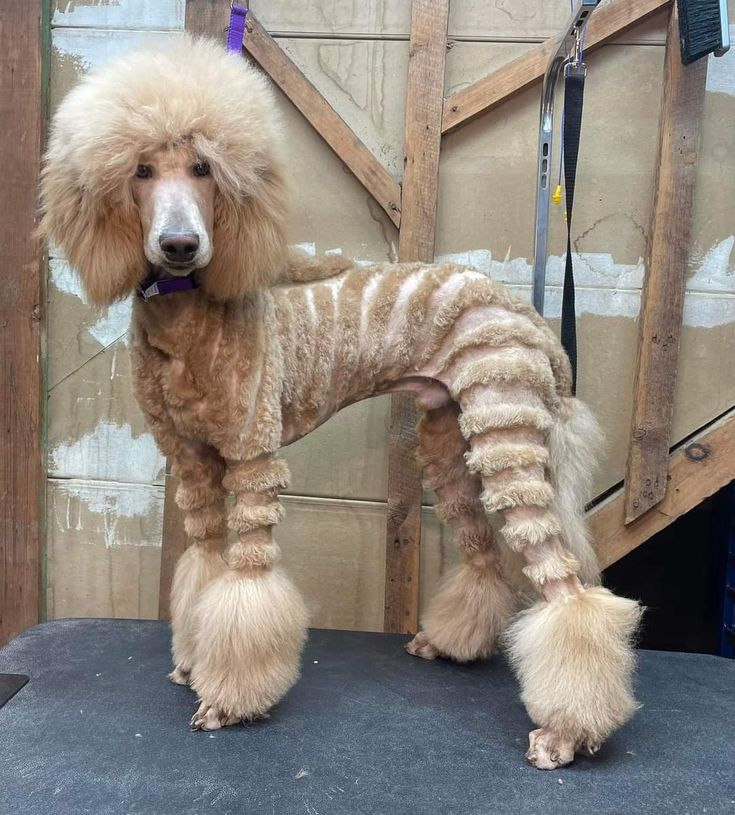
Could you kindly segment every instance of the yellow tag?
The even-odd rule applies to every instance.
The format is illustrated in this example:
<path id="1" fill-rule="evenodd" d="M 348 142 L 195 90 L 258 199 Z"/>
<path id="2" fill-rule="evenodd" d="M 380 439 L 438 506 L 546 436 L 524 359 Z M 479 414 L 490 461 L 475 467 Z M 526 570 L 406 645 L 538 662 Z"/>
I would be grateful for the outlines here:
<path id="1" fill-rule="evenodd" d="M 559 204 L 562 199 L 562 189 L 561 185 L 557 185 L 557 186 L 552 196 L 552 200 L 554 204 Z"/>

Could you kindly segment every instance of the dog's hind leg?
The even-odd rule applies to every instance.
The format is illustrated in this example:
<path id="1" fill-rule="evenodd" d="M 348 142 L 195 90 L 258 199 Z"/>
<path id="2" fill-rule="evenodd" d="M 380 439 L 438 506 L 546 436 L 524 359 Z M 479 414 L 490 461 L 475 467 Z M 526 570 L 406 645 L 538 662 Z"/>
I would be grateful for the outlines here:
<path id="1" fill-rule="evenodd" d="M 424 413 L 418 428 L 419 452 L 426 487 L 436 493 L 435 511 L 439 518 L 453 527 L 455 544 L 464 555 L 464 563 L 444 576 L 421 621 L 421 630 L 406 647 L 409 653 L 429 659 L 442 655 L 462 662 L 489 656 L 512 612 L 514 604 L 513 593 L 503 578 L 497 547 L 480 499 L 481 483 L 479 476 L 468 471 L 465 459 L 469 446 L 460 431 L 457 419 L 459 410 L 455 402 Z"/>
<path id="2" fill-rule="evenodd" d="M 174 683 L 186 685 L 193 665 L 194 651 L 193 611 L 199 592 L 225 569 L 222 554 L 226 540 L 224 492 L 222 481 L 224 474 L 224 460 L 212 449 L 203 444 L 180 442 L 173 455 L 172 471 L 180 480 L 176 495 L 176 503 L 185 513 L 184 526 L 191 543 L 176 564 L 171 590 L 172 651 L 174 668 L 169 677 Z"/>
<path id="3" fill-rule="evenodd" d="M 594 752 L 606 737 L 631 717 L 636 707 L 631 688 L 634 654 L 631 641 L 639 619 L 639 606 L 596 585 L 584 586 L 579 577 L 581 560 L 589 549 L 579 517 L 572 517 L 568 500 L 562 500 L 560 478 L 572 479 L 564 488 L 567 492 L 583 494 L 587 485 L 580 482 L 586 467 L 569 466 L 577 452 L 568 431 L 580 426 L 578 415 L 581 407 L 575 399 L 558 397 L 550 369 L 542 356 L 520 349 L 476 350 L 454 367 L 450 390 L 461 405 L 460 427 L 470 443 L 469 467 L 482 478 L 482 502 L 488 512 L 500 512 L 504 518 L 503 538 L 525 559 L 524 572 L 543 599 L 518 615 L 508 628 L 506 638 L 509 655 L 520 681 L 524 704 L 539 729 L 531 733 L 527 758 L 537 768 L 552 769 L 572 761 L 576 751 Z M 576 447 L 584 447 L 585 439 L 576 439 Z"/>
<path id="4" fill-rule="evenodd" d="M 194 729 L 217 729 L 221 726 L 264 717 L 272 706 L 280 700 L 298 678 L 300 653 L 306 637 L 307 613 L 299 594 L 285 574 L 276 567 L 280 551 L 271 532 L 283 515 L 277 492 L 288 484 L 289 473 L 285 463 L 273 457 L 265 456 L 257 460 L 230 464 L 224 482 L 225 488 L 234 492 L 237 498 L 228 518 L 228 525 L 238 536 L 225 552 L 227 569 L 201 592 L 196 605 L 195 657 L 190 683 L 198 694 L 201 704 L 191 723 Z"/>

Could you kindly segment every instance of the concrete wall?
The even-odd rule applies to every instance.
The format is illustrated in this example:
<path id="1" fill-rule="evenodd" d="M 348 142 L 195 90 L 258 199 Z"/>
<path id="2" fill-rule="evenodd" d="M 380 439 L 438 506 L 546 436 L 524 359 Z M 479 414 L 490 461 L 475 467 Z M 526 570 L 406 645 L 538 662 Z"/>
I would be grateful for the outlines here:
<path id="1" fill-rule="evenodd" d="M 50 269 L 48 616 L 156 617 L 163 503 L 163 464 L 132 397 L 127 342 L 129 302 L 99 313 L 86 304 L 74 275 L 62 258 L 52 257 Z M 645 244 L 652 202 L 666 13 L 655 17 L 590 56 L 574 228 L 577 258 L 581 396 L 593 404 L 610 441 L 594 485 L 599 492 L 621 481 L 625 465 Z M 285 559 L 312 608 L 314 625 L 378 630 L 382 626 L 388 401 L 381 397 L 348 409 L 284 453 L 294 473 L 286 520 L 278 532 Z M 674 430 L 677 441 L 735 403 L 735 127 L 735 55 L 710 62 Z M 410 3 L 399 0 L 251 0 L 261 21 L 396 178 L 400 178 Z M 461 258 L 530 296 L 538 85 L 444 139 L 441 163 L 437 255 Z M 392 224 L 284 97 L 279 99 L 289 131 L 289 169 L 293 199 L 292 241 L 315 251 L 341 251 L 361 259 L 382 260 L 396 255 L 397 234 Z M 129 0 L 82 2 L 57 0 L 53 20 L 51 98 L 54 107 L 82 72 L 135 46 L 181 36 L 184 0 Z M 452 0 L 446 94 L 466 86 L 561 29 L 568 10 L 568 0 Z M 449 534 L 425 511 L 422 599 L 429 596 L 442 569 L 454 559 Z M 558 318 L 565 229 L 560 209 L 553 209 L 549 267 L 548 316 Z"/>

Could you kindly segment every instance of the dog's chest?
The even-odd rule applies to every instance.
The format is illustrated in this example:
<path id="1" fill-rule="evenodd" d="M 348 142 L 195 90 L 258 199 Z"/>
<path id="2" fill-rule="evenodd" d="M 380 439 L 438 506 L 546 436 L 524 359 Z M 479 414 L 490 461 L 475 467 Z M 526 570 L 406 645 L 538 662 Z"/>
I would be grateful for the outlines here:
<path id="1" fill-rule="evenodd" d="M 184 436 L 198 438 L 212 443 L 236 422 L 237 404 L 233 378 L 224 373 L 221 362 L 215 358 L 208 359 L 206 354 L 196 353 L 182 358 L 168 357 L 161 368 L 161 388 L 170 414 L 179 433 Z"/>

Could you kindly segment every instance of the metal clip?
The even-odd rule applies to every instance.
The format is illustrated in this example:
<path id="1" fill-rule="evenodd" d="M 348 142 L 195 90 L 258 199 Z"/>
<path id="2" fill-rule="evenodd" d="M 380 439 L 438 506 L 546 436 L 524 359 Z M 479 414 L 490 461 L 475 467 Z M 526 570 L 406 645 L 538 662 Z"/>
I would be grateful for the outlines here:
<path id="1" fill-rule="evenodd" d="M 564 70 L 564 76 L 586 76 L 587 70 L 585 63 L 583 61 L 583 49 L 582 45 L 583 35 L 583 27 L 580 26 L 574 30 L 574 48 L 569 60 L 565 65 Z"/>
<path id="2" fill-rule="evenodd" d="M 590 16 L 601 0 L 577 0 L 578 5 L 573 10 L 551 56 L 544 76 L 541 99 L 537 169 L 536 212 L 533 282 L 533 303 L 539 313 L 543 315 L 546 271 L 548 232 L 549 182 L 552 158 L 554 100 L 557 81 L 563 70 L 565 75 L 578 74 L 586 75 L 586 67 L 583 61 L 583 35 Z"/>
<path id="3" fill-rule="evenodd" d="M 158 282 L 154 282 L 153 284 L 141 290 L 141 294 L 142 298 L 146 301 L 150 299 L 150 298 L 159 294 Z"/>

